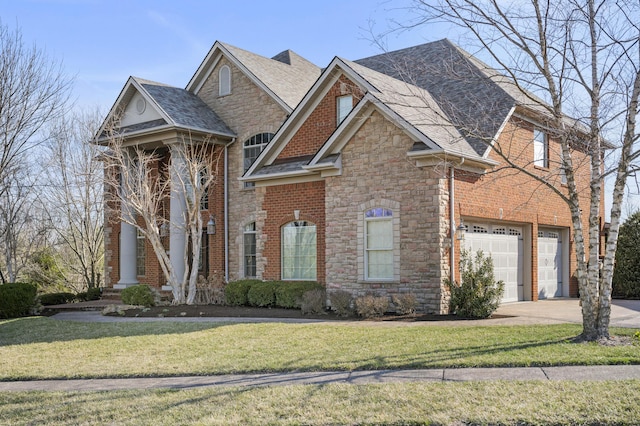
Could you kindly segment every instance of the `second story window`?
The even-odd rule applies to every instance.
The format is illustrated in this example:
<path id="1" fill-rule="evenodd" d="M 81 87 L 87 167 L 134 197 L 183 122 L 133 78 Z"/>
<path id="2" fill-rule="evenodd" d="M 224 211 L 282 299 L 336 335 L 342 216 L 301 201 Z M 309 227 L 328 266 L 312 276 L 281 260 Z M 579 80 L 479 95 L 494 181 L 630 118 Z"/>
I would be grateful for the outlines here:
<path id="1" fill-rule="evenodd" d="M 353 99 L 352 95 L 342 96 L 338 97 L 336 101 L 337 113 L 337 125 L 339 125 L 346 117 L 353 108 Z"/>
<path id="2" fill-rule="evenodd" d="M 226 64 L 220 68 L 219 73 L 219 96 L 223 96 L 231 94 L 231 73 L 230 69 Z"/>
<path id="3" fill-rule="evenodd" d="M 246 172 L 275 135 L 271 133 L 261 133 L 253 136 L 244 142 L 244 151 L 243 172 Z M 245 188 L 249 188 L 254 186 L 252 182 L 245 182 Z"/>
<path id="4" fill-rule="evenodd" d="M 549 158 L 548 139 L 547 134 L 543 131 L 538 129 L 534 129 L 534 139 L 533 143 L 534 151 L 534 165 L 540 167 L 548 168 L 549 164 Z"/>

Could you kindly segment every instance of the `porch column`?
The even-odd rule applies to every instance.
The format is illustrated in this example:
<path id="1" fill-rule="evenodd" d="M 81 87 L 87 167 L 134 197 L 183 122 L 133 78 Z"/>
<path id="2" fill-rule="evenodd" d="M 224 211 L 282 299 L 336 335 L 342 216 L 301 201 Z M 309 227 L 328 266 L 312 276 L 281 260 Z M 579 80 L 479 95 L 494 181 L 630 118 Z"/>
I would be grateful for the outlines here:
<path id="1" fill-rule="evenodd" d="M 136 249 L 137 243 L 137 232 L 135 227 L 125 222 L 121 222 L 119 254 L 119 263 L 120 279 L 114 288 L 120 288 L 120 289 L 139 284 L 137 277 L 136 259 L 137 257 Z M 125 214 L 124 210 L 123 206 L 123 214 Z"/>
<path id="2" fill-rule="evenodd" d="M 170 242 L 169 255 L 173 271 L 178 280 L 182 280 L 185 270 L 185 244 L 186 246 L 185 196 L 180 176 L 184 176 L 184 172 L 185 162 L 183 154 L 178 147 L 171 146 L 171 156 L 170 175 L 171 181 L 170 204 Z"/>

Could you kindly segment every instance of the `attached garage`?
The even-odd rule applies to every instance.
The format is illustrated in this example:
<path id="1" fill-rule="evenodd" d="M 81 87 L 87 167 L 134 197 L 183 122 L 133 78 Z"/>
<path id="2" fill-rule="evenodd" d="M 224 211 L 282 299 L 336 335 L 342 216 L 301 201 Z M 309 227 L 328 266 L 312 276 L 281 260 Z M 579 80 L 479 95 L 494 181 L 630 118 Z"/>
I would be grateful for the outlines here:
<path id="1" fill-rule="evenodd" d="M 505 287 L 503 302 L 510 302 L 524 300 L 524 289 L 523 260 L 524 256 L 523 247 L 523 235 L 522 228 L 515 226 L 500 224 L 470 223 L 465 226 L 464 247 L 473 253 L 481 250 L 486 254 L 490 254 L 493 260 L 495 279 L 504 281 Z"/>
<path id="2" fill-rule="evenodd" d="M 538 298 L 542 299 L 565 296 L 567 295 L 563 293 L 563 263 L 562 234 L 559 230 L 547 229 L 541 228 L 538 232 Z"/>

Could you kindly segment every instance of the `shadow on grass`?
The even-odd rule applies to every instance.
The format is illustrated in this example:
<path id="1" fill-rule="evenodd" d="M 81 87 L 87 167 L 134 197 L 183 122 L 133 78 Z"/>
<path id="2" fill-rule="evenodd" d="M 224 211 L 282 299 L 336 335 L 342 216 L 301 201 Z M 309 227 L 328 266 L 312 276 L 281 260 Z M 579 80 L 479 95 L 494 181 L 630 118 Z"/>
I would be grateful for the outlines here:
<path id="1" fill-rule="evenodd" d="M 27 317 L 7 320 L 0 320 L 0 347 L 21 344 L 46 343 L 115 337 L 128 337 L 187 333 L 224 327 L 227 323 L 181 323 L 175 322 L 105 323 L 86 323 L 67 321 L 59 321 L 45 317 Z"/>

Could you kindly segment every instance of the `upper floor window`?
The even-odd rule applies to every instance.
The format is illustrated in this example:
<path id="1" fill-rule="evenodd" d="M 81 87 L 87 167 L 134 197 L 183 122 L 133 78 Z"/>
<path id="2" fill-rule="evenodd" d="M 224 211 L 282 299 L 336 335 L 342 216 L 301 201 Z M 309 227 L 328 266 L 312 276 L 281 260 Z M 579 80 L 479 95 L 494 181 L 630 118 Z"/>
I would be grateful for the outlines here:
<path id="1" fill-rule="evenodd" d="M 538 129 L 534 129 L 534 139 L 533 143 L 534 149 L 534 165 L 540 167 L 548 168 L 549 164 L 549 158 L 548 139 L 547 134 L 543 131 Z"/>
<path id="2" fill-rule="evenodd" d="M 316 225 L 312 223 L 304 221 L 295 221 L 289 223 L 282 227 L 282 280 L 315 280 L 317 275 L 316 236 Z"/>
<path id="3" fill-rule="evenodd" d="M 364 216 L 365 220 L 365 279 L 375 279 L 390 280 L 394 278 L 394 243 L 393 220 L 393 214 L 392 210 L 384 208 L 374 208 L 366 211 Z"/>
<path id="4" fill-rule="evenodd" d="M 219 73 L 219 96 L 227 95 L 231 93 L 231 74 L 230 69 L 226 64 L 220 68 Z"/>
<path id="5" fill-rule="evenodd" d="M 337 125 L 339 125 L 346 117 L 353 108 L 353 99 L 352 95 L 344 95 L 346 96 L 341 96 L 337 98 Z"/>
<path id="6" fill-rule="evenodd" d="M 207 174 L 207 170 L 201 170 L 199 173 L 200 182 L 199 182 L 202 189 L 202 196 L 200 202 L 200 210 L 208 210 L 209 206 L 209 189 L 207 185 L 208 178 Z"/>
<path id="7" fill-rule="evenodd" d="M 243 163 L 244 173 L 248 170 L 273 137 L 275 135 L 271 133 L 261 133 L 253 136 L 244 142 L 244 159 Z M 253 187 L 253 182 L 245 182 L 245 188 Z"/>

